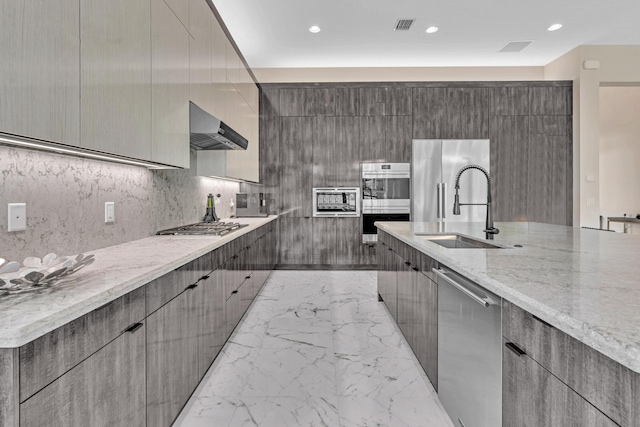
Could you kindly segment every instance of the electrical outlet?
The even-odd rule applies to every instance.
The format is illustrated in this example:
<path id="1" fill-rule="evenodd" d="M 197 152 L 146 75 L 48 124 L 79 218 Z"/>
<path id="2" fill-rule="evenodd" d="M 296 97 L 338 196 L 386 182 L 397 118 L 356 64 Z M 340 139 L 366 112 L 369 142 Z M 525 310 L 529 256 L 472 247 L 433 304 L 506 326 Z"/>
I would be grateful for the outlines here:
<path id="1" fill-rule="evenodd" d="M 587 201 L 587 207 L 594 207 L 596 203 L 596 199 L 594 198 L 587 198 L 586 203 Z"/>
<path id="2" fill-rule="evenodd" d="M 9 232 L 18 231 L 22 231 L 26 230 L 26 203 L 8 203 L 8 225 L 7 229 Z"/>
<path id="3" fill-rule="evenodd" d="M 111 223 L 115 222 L 115 202 L 105 202 L 105 223 Z"/>

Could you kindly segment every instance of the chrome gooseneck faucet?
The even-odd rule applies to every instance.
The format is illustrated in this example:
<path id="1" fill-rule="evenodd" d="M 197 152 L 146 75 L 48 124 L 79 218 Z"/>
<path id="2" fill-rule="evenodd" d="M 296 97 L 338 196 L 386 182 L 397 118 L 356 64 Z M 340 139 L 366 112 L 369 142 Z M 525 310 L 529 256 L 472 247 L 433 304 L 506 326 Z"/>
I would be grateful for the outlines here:
<path id="1" fill-rule="evenodd" d="M 491 181 L 488 171 L 479 165 L 469 164 L 460 169 L 457 174 L 455 182 L 455 192 L 453 212 L 454 215 L 460 215 L 460 206 L 471 205 L 486 205 L 487 208 L 486 213 L 486 224 L 484 232 L 487 240 L 493 240 L 493 236 L 499 233 L 499 229 L 495 228 L 493 225 L 491 191 Z M 460 203 L 458 191 L 460 187 L 459 182 L 462 173 L 470 169 L 476 169 L 484 173 L 487 180 L 487 203 Z"/>

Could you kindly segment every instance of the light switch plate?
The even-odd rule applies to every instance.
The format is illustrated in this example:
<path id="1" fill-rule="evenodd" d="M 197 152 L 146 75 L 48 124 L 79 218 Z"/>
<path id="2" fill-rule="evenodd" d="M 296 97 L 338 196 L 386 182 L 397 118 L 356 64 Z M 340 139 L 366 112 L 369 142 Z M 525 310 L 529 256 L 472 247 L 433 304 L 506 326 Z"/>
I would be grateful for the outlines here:
<path id="1" fill-rule="evenodd" d="M 9 232 L 20 231 L 26 230 L 26 203 L 8 203 L 8 226 L 7 228 Z"/>
<path id="2" fill-rule="evenodd" d="M 115 202 L 105 202 L 105 223 L 111 223 L 115 222 Z"/>

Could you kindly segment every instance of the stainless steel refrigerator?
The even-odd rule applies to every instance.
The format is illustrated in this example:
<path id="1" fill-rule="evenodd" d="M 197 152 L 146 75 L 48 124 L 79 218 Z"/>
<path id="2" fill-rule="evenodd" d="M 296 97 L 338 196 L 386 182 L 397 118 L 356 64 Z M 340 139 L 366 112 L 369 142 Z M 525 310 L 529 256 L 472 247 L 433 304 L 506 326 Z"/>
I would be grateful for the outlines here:
<path id="1" fill-rule="evenodd" d="M 411 174 L 411 220 L 422 222 L 485 222 L 486 206 L 462 206 L 460 215 L 453 215 L 453 208 L 455 189 L 455 180 L 457 172 L 464 166 L 470 164 L 475 164 L 483 167 L 490 173 L 490 164 L 489 140 L 450 140 L 414 139 L 412 143 Z M 485 176 L 479 170 L 471 170 L 464 173 L 461 178 L 459 194 L 461 203 L 487 203 L 487 184 Z"/>

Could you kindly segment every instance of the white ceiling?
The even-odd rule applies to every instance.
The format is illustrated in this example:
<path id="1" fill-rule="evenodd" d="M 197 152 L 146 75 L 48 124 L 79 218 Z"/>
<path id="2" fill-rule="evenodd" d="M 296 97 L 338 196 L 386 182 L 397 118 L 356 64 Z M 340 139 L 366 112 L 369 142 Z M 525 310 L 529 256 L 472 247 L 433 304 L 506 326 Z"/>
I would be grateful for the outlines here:
<path id="1" fill-rule="evenodd" d="M 354 67 L 493 66 L 543 66 L 579 45 L 592 44 L 617 44 L 640 45 L 640 0 L 349 0 L 212 0 L 251 68 Z M 508 41 L 532 40 L 532 44 L 519 53 L 498 53 Z M 398 18 L 416 18 L 409 31 L 395 33 L 393 29 Z M 563 23 L 563 29 L 549 33 L 546 28 L 555 23 Z M 313 25 L 321 26 L 322 32 L 311 34 L 307 29 Z M 426 34 L 424 30 L 430 26 L 440 27 L 436 34 Z"/>

